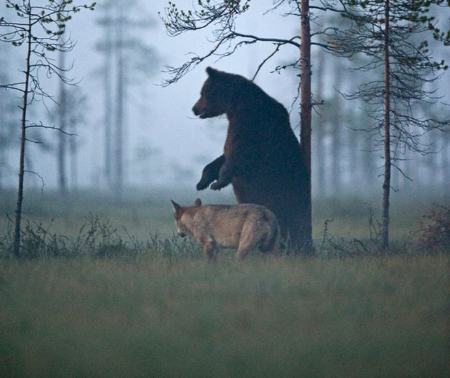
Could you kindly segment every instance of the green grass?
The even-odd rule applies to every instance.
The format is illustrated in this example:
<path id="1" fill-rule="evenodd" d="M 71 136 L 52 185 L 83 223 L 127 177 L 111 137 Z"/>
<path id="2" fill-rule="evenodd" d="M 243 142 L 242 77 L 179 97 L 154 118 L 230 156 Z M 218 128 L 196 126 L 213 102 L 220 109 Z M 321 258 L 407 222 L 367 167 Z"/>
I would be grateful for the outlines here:
<path id="1" fill-rule="evenodd" d="M 194 192 L 189 189 L 178 188 L 174 190 L 153 189 L 148 192 L 128 193 L 123 201 L 119 202 L 110 195 L 102 193 L 79 193 L 67 199 L 61 199 L 57 193 L 48 192 L 44 193 L 36 192 L 26 193 L 24 205 L 24 220 L 49 225 L 54 232 L 69 236 L 76 235 L 82 225 L 86 223 L 89 214 L 96 214 L 100 219 L 109 221 L 117 230 L 119 234 L 125 237 L 130 233 L 140 240 L 147 240 L 152 233 L 166 237 L 173 234 L 175 230 L 170 199 L 173 198 L 183 204 L 193 203 L 196 196 L 200 196 L 206 203 L 233 203 L 232 193 Z M 374 213 L 375 220 L 380 218 L 378 198 L 367 200 L 349 197 L 316 200 L 313 204 L 313 237 L 317 240 L 321 240 L 325 221 L 329 220 L 329 230 L 331 234 L 348 239 L 368 239 L 370 235 L 369 230 L 369 215 L 371 208 Z M 450 205 L 450 197 L 421 197 L 405 199 L 393 198 L 391 216 L 391 239 L 398 241 L 409 240 L 413 231 L 417 229 L 420 217 L 429 211 L 434 202 Z M 0 234 L 6 229 L 8 221 L 6 214 L 13 218 L 16 198 L 14 192 L 0 192 Z"/>
<path id="2" fill-rule="evenodd" d="M 422 214 L 428 211 L 431 202 L 400 202 L 393 208 L 392 231 L 394 247 L 382 257 L 369 241 L 368 209 L 374 205 L 358 199 L 316 201 L 314 205 L 314 222 L 317 256 L 313 258 L 285 257 L 274 259 L 256 253 L 240 264 L 227 251 L 220 253 L 217 264 L 207 264 L 196 245 L 172 236 L 174 229 L 168 193 L 158 193 L 148 197 L 136 196 L 124 202 L 87 194 L 63 202 L 53 195 L 29 193 L 25 205 L 25 220 L 33 223 L 25 231 L 23 243 L 29 259 L 17 260 L 8 257 L 5 251 L 10 242 L 7 217 L 0 215 L 0 377 L 242 377 L 450 377 L 448 360 L 449 266 L 450 246 L 434 254 L 414 249 L 410 243 Z M 13 215 L 14 193 L 2 193 L 0 197 L 0 212 Z M 323 222 L 330 218 L 327 241 L 322 244 Z M 179 194 L 173 197 L 184 203 L 193 202 L 191 196 Z M 221 202 L 212 196 L 204 202 Z"/>
<path id="3" fill-rule="evenodd" d="M 171 376 L 202 377 L 206 376 L 379 377 L 447 377 L 450 373 L 448 365 L 448 259 L 444 256 L 335 259 L 311 259 L 287 258 L 276 260 L 253 257 L 241 265 L 223 255 L 217 265 L 209 265 L 199 258 L 170 260 L 166 258 L 144 255 L 132 261 L 112 259 L 56 259 L 0 263 L 0 377 L 95 376 Z"/>

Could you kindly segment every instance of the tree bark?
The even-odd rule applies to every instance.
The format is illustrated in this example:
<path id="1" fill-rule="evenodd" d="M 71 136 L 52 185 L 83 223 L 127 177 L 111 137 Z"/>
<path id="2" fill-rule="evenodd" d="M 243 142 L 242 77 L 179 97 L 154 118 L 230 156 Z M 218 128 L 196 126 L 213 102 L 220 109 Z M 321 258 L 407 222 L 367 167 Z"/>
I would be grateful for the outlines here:
<path id="1" fill-rule="evenodd" d="M 111 25 L 112 21 L 111 12 L 111 7 L 107 5 L 105 8 L 105 51 L 104 74 L 104 93 L 105 97 L 104 120 L 104 164 L 106 183 L 109 188 L 112 184 L 112 171 L 111 167 L 112 161 L 112 132 L 111 134 L 112 122 L 112 77 L 111 70 L 113 59 L 112 29 Z"/>
<path id="2" fill-rule="evenodd" d="M 59 191 L 61 196 L 65 197 L 67 193 L 66 164 L 66 137 L 65 133 L 66 129 L 67 109 L 66 92 L 65 84 L 63 78 L 60 82 L 59 95 L 59 127 L 60 131 L 58 135 L 58 181 Z M 65 63 L 65 54 L 62 50 L 59 53 L 59 67 L 63 70 L 61 75 L 64 75 Z M 61 40 L 63 38 L 61 35 Z"/>
<path id="3" fill-rule="evenodd" d="M 123 21 L 124 16 L 122 4 L 119 4 L 117 26 L 117 71 L 116 96 L 115 143 L 115 191 L 118 198 L 122 196 L 123 187 L 124 140 L 124 118 L 125 96 L 125 61 L 123 51 L 124 46 L 123 39 L 124 28 Z"/>
<path id="4" fill-rule="evenodd" d="M 316 179 L 315 182 L 317 186 L 315 192 L 318 197 L 322 197 L 326 196 L 325 171 L 326 157 L 324 140 L 326 135 L 325 130 L 326 122 L 324 122 L 323 117 L 320 116 L 315 118 L 316 122 L 315 123 L 315 151 L 314 155 L 317 165 L 315 169 L 316 174 L 315 175 Z M 316 81 L 316 94 L 318 102 L 322 101 L 323 95 L 323 78 L 325 62 L 323 49 L 319 49 L 317 59 L 317 70 L 315 70 L 315 75 L 317 74 Z"/>
<path id="5" fill-rule="evenodd" d="M 384 171 L 383 194 L 383 199 L 382 206 L 383 210 L 382 223 L 382 248 L 386 250 L 389 246 L 390 202 L 391 172 L 391 160 L 390 113 L 391 109 L 390 98 L 390 61 L 389 57 L 390 53 L 389 48 L 389 29 L 390 25 L 389 21 L 390 13 L 390 0 L 385 0 L 385 21 L 384 44 Z"/>
<path id="6" fill-rule="evenodd" d="M 78 169 L 77 171 L 78 163 L 78 154 L 76 142 L 75 138 L 72 136 L 69 140 L 70 165 L 70 186 L 72 191 L 76 191 L 78 186 Z M 77 133 L 76 120 L 72 120 L 70 130 L 71 134 L 76 135 Z"/>
<path id="7" fill-rule="evenodd" d="M 307 181 L 305 188 L 306 192 L 304 236 L 305 236 L 304 247 L 306 253 L 312 250 L 312 210 L 311 187 L 311 131 L 312 109 L 311 82 L 311 44 L 310 19 L 309 0 L 301 0 L 301 40 L 300 55 L 301 85 L 300 89 L 301 103 L 300 119 L 301 123 L 300 140 L 300 147 L 308 174 Z"/>
<path id="8" fill-rule="evenodd" d="M 338 197 L 341 193 L 342 175 L 342 137 L 343 131 L 342 122 L 341 101 L 340 94 L 336 93 L 334 96 L 333 107 L 332 111 L 333 115 L 331 123 L 332 130 L 331 131 L 331 165 L 330 180 L 333 196 Z M 342 67 L 339 62 L 334 62 L 334 86 L 336 91 L 342 91 Z"/>
<path id="9" fill-rule="evenodd" d="M 27 30 L 28 34 L 27 39 L 27 50 L 25 72 L 25 86 L 23 94 L 23 100 L 21 110 L 22 111 L 21 118 L 20 154 L 19 163 L 19 169 L 18 178 L 19 176 L 18 188 L 17 201 L 15 215 L 15 226 L 14 237 L 13 252 L 16 257 L 20 257 L 21 237 L 21 225 L 22 215 L 23 195 L 24 181 L 26 142 L 26 134 L 27 128 L 26 124 L 27 120 L 27 114 L 30 76 L 32 47 L 32 33 L 31 35 L 32 28 L 31 13 L 28 16 L 28 23 Z"/>

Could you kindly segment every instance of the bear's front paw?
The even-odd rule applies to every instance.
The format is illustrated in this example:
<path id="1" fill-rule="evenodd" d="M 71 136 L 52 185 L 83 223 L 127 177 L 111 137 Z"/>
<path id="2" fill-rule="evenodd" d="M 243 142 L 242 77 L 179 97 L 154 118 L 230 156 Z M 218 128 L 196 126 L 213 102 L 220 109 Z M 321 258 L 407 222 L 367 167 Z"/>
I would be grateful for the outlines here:
<path id="1" fill-rule="evenodd" d="M 206 182 L 208 181 L 201 179 L 203 180 L 201 180 L 197 183 L 196 188 L 198 191 L 203 190 L 207 188 L 209 184 L 209 182 Z"/>
<path id="2" fill-rule="evenodd" d="M 215 190 L 219 190 L 226 186 L 224 184 L 219 181 L 215 181 L 215 182 L 211 184 L 210 189 Z"/>

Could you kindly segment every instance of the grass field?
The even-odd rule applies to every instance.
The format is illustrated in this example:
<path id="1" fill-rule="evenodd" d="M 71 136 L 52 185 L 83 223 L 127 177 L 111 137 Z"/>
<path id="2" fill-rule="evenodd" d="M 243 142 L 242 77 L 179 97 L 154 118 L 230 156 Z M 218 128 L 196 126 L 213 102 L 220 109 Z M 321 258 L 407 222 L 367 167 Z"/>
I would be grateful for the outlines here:
<path id="1" fill-rule="evenodd" d="M 28 230 L 28 246 L 44 250 L 40 258 L 17 261 L 0 255 L 0 377 L 136 377 L 140 376 L 173 377 L 449 377 L 449 249 L 436 254 L 408 253 L 408 241 L 426 207 L 419 203 L 394 209 L 394 243 L 398 248 L 383 256 L 370 249 L 356 258 L 344 253 L 352 248 L 351 240 L 358 237 L 364 245 L 368 236 L 367 207 L 360 201 L 361 206 L 350 206 L 344 202 L 326 201 L 315 205 L 316 245 L 322 245 L 322 224 L 325 219 L 333 219 L 328 230 L 343 253 L 319 254 L 315 258 L 285 257 L 277 259 L 255 254 L 242 263 L 237 263 L 229 252 L 222 253 L 216 264 L 207 264 L 194 244 L 167 237 L 174 231 L 167 197 L 149 198 L 121 204 L 83 197 L 65 204 L 33 193 L 39 200 L 28 201 L 25 218 L 34 222 L 42 222 L 47 234 L 35 227 Z M 97 222 L 78 232 L 90 213 L 98 214 Z M 2 213 L 10 213 L 13 205 L 9 197 L 3 197 Z M 0 235 L 5 235 L 8 222 L 3 216 L 0 223 Z M 75 245 L 79 255 L 64 253 L 59 257 L 54 251 L 70 251 Z M 108 235 L 101 222 L 110 221 Z M 327 245 L 325 252 L 335 247 Z"/>
<path id="2" fill-rule="evenodd" d="M 253 257 L 244 264 L 237 264 L 226 256 L 216 266 L 209 266 L 201 259 L 182 259 L 171 262 L 167 259 L 142 257 L 132 262 L 107 259 L 44 260 L 0 265 L 0 373 L 1 377 L 110 376 L 186 376 L 191 377 L 224 376 L 369 377 L 448 377 L 448 260 L 441 256 L 430 257 L 409 257 L 334 259 L 284 259 L 277 261 Z"/>

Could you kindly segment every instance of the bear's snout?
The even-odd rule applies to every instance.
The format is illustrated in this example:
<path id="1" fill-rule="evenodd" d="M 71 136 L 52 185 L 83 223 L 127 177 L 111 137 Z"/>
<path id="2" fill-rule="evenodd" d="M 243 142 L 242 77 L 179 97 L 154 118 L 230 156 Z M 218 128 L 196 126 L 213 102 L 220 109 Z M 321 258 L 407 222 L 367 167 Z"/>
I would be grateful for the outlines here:
<path id="1" fill-rule="evenodd" d="M 196 102 L 192 109 L 193 113 L 197 116 L 201 114 L 202 112 L 201 108 L 201 104 L 199 104 L 200 100 Z"/>

